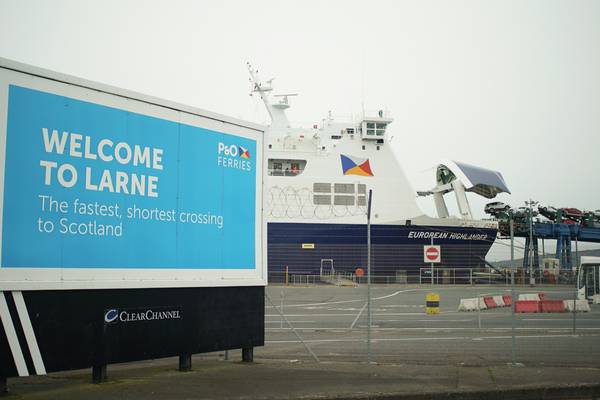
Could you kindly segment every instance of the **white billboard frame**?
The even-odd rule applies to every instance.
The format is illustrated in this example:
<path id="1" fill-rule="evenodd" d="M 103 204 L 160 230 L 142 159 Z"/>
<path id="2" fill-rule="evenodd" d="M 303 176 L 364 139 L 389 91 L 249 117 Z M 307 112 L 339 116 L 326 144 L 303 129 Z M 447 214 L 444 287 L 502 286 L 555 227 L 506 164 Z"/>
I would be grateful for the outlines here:
<path id="1" fill-rule="evenodd" d="M 132 288 L 263 286 L 267 285 L 266 260 L 266 229 L 262 212 L 264 153 L 264 127 L 202 110 L 174 103 L 22 64 L 0 58 L 0 211 L 0 260 L 2 248 L 3 211 L 8 107 L 8 86 L 14 85 L 144 115 L 255 140 L 256 144 L 255 172 L 256 176 L 255 227 L 255 269 L 197 269 L 163 268 L 22 268 L 0 267 L 0 291 L 21 290 L 121 289 Z"/>

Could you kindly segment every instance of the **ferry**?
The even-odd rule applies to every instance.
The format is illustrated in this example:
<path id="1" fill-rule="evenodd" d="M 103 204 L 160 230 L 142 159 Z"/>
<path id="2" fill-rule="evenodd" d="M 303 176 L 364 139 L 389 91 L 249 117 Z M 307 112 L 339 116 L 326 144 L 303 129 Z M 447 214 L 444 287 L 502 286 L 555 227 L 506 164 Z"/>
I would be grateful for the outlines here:
<path id="1" fill-rule="evenodd" d="M 367 208 L 370 192 L 373 200 L 370 219 L 371 239 L 371 274 L 406 281 L 406 276 L 418 274 L 421 268 L 430 267 L 424 256 L 424 246 L 440 246 L 439 262 L 435 267 L 477 269 L 485 267 L 485 257 L 496 238 L 499 224 L 495 221 L 474 219 L 466 193 L 473 193 L 490 199 L 503 192 L 510 193 L 502 176 L 499 172 L 456 161 L 445 160 L 437 166 L 435 187 L 425 191 L 414 191 L 389 143 L 388 128 L 393 121 L 383 110 L 354 122 L 337 121 L 330 115 L 310 128 L 292 127 L 286 115 L 293 94 L 274 95 L 272 81 L 262 81 L 257 71 L 248 63 L 252 94 L 260 97 L 271 119 L 265 134 L 267 165 L 264 189 L 264 214 L 267 224 L 269 281 L 280 281 L 292 275 L 316 275 L 335 271 L 350 274 L 367 269 Z M 432 196 L 438 216 L 431 217 L 424 214 L 417 205 L 417 196 Z M 450 216 L 444 196 L 452 192 L 455 196 L 460 216 Z"/>

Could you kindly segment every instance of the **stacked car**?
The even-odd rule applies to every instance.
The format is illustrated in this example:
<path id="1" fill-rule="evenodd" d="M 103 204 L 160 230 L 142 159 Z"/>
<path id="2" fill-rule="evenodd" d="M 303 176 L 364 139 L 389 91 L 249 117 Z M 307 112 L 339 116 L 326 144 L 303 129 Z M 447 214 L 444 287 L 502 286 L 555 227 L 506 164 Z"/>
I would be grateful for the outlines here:
<path id="1" fill-rule="evenodd" d="M 577 224 L 588 227 L 600 228 L 600 210 L 590 211 L 582 211 L 576 208 L 569 207 L 557 208 L 550 206 L 539 205 L 537 210 L 532 210 L 532 218 L 540 215 L 553 222 L 572 225 Z M 511 208 L 510 205 L 500 202 L 493 202 L 485 205 L 484 211 L 499 220 L 506 221 L 512 218 L 516 223 L 528 221 L 529 213 L 529 209 L 526 207 Z"/>

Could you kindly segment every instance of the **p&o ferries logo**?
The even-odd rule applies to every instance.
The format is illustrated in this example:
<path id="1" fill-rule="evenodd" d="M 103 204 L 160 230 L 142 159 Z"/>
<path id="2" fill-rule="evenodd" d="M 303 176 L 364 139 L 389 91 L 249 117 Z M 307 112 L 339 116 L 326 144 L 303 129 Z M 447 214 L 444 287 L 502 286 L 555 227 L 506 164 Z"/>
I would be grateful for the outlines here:
<path id="1" fill-rule="evenodd" d="M 234 145 L 227 145 L 219 141 L 218 146 L 218 155 L 217 162 L 219 166 L 247 171 L 251 171 L 252 168 L 251 155 L 248 149 L 244 147 L 233 144 Z"/>

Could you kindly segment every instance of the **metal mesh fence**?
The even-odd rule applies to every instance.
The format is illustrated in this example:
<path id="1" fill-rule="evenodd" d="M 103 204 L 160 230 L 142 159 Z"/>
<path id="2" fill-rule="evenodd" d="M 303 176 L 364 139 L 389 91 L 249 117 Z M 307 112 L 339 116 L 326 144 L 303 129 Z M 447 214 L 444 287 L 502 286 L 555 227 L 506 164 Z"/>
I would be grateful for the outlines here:
<path id="1" fill-rule="evenodd" d="M 362 275 L 356 269 L 365 265 L 344 266 L 344 254 L 330 254 L 325 258 L 316 257 L 313 265 L 302 268 L 281 263 L 282 268 L 270 270 L 265 314 L 266 346 L 256 352 L 258 356 L 291 360 L 299 360 L 419 364 L 486 365 L 512 364 L 593 367 L 600 367 L 600 305 L 577 300 L 575 272 L 534 270 L 507 265 L 489 266 L 482 262 L 469 266 L 422 266 L 423 254 L 413 268 L 405 269 L 378 263 L 378 252 L 410 252 L 400 246 L 374 246 L 373 264 L 370 291 L 366 275 Z M 430 315 L 426 297 L 430 293 L 439 294 L 439 311 Z M 465 253 L 456 255 L 464 260 L 475 259 L 471 249 L 464 249 Z M 280 261 L 285 259 L 287 250 L 282 247 L 276 255 Z M 522 247 L 515 247 L 515 258 L 522 257 Z M 363 249 L 348 247 L 348 252 L 363 253 Z"/>
<path id="2" fill-rule="evenodd" d="M 371 290 L 371 312 L 370 347 L 366 284 L 348 287 L 320 284 L 311 284 L 307 286 L 270 286 L 267 290 L 268 298 L 265 315 L 266 347 L 260 351 L 270 357 L 294 360 L 311 359 L 313 351 L 320 361 L 330 360 L 363 362 L 369 360 L 384 363 L 411 363 L 491 365 L 505 363 L 514 363 L 579 366 L 586 367 L 600 365 L 600 348 L 597 344 L 600 334 L 600 305 L 589 305 L 589 311 L 569 312 L 563 300 L 574 301 L 574 287 L 569 285 L 553 286 L 543 285 L 532 288 L 526 285 L 514 287 L 515 300 L 542 294 L 550 306 L 550 310 L 542 312 L 538 301 L 537 312 L 513 312 L 512 306 L 504 306 L 512 297 L 513 287 L 504 285 L 419 285 L 373 284 Z M 459 311 L 461 300 L 479 298 L 483 305 L 491 298 L 497 306 L 469 311 Z M 426 295 L 432 292 L 440 295 L 439 314 L 426 314 Z"/>

